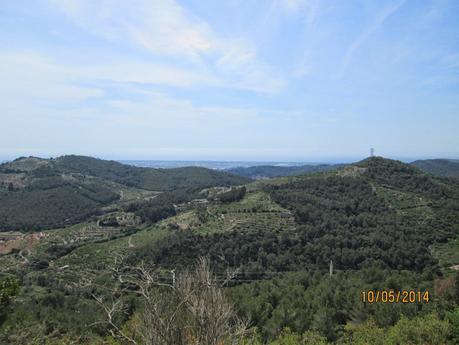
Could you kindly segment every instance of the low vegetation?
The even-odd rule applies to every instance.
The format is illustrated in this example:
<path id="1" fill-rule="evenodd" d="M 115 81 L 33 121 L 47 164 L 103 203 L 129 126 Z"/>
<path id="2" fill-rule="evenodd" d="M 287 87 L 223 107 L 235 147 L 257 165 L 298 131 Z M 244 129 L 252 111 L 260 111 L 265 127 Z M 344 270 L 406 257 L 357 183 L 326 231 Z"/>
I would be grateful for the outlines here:
<path id="1" fill-rule="evenodd" d="M 0 256 L 0 280 L 1 296 L 6 296 L 0 322 L 0 343 L 17 344 L 217 344 L 272 345 L 325 344 L 456 344 L 459 340 L 459 275 L 455 269 L 459 263 L 456 251 L 459 228 L 459 185 L 456 179 L 437 177 L 424 173 L 413 166 L 380 158 L 372 158 L 337 170 L 256 182 L 241 186 L 219 185 L 211 178 L 205 187 L 188 186 L 154 192 L 120 183 L 116 162 L 104 178 L 97 164 L 84 174 L 96 174 L 87 181 L 124 191 L 119 199 L 102 203 L 101 211 L 72 226 L 42 231 L 39 237 Z M 403 303 L 362 303 L 361 292 L 374 289 L 429 291 L 429 302 Z M 8 170 L 21 169 L 21 176 L 30 176 L 38 163 L 40 170 L 49 164 L 40 160 L 9 165 Z M 13 185 L 14 192 L 3 189 L 4 193 L 26 193 L 26 179 Z M 74 174 L 89 161 L 77 159 L 65 174 Z M 222 320 L 218 327 L 211 320 Z M 46 180 L 52 190 L 51 180 Z"/>
<path id="2" fill-rule="evenodd" d="M 228 169 L 228 172 L 241 176 L 254 179 L 262 179 L 279 177 L 284 176 L 293 176 L 335 170 L 344 166 L 343 164 L 330 165 L 328 164 L 318 164 L 316 165 L 286 166 L 277 166 L 267 165 L 247 167 L 240 167 Z"/>

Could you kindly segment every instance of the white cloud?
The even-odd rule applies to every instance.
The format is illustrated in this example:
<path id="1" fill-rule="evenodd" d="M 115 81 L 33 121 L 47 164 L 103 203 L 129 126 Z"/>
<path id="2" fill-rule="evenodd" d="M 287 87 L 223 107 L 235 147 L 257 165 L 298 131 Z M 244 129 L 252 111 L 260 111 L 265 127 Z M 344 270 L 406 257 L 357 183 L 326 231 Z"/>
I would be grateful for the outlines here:
<path id="1" fill-rule="evenodd" d="M 78 0 L 49 0 L 57 7 L 83 29 L 106 40 L 119 42 L 132 45 L 144 49 L 154 56 L 165 57 L 171 57 L 181 64 L 188 63 L 187 69 L 214 76 L 209 79 L 220 79 L 220 84 L 243 89 L 248 89 L 263 92 L 275 92 L 284 86 L 285 82 L 281 76 L 270 66 L 258 57 L 253 43 L 239 37 L 224 37 L 218 34 L 204 21 L 196 18 L 173 0 L 142 0 L 124 1 L 108 0 L 102 1 Z"/>
<path id="2" fill-rule="evenodd" d="M 54 65 L 50 63 L 41 57 L 33 54 L 20 54 L 4 53 L 0 55 L 0 65 L 9 67 L 0 69 L 0 80 L 4 81 L 0 86 L 0 99 L 2 99 L 2 105 L 19 101 L 19 102 L 33 103 L 38 101 L 42 103 L 53 100 L 57 101 L 61 104 L 68 102 L 78 102 L 93 97 L 97 97 L 101 95 L 102 91 L 96 88 L 86 87 L 79 87 L 69 83 L 75 76 L 75 71 L 64 66 Z"/>
<path id="3" fill-rule="evenodd" d="M 295 15 L 303 17 L 308 25 L 313 25 L 315 22 L 319 13 L 320 5 L 321 5 L 320 0 L 272 0 L 270 8 L 271 15 L 274 15 L 278 16 L 280 11 L 286 13 Z"/>
<path id="4" fill-rule="evenodd" d="M 312 66 L 311 61 L 312 61 L 310 52 L 306 51 L 303 55 L 303 56 L 293 67 L 292 72 L 291 72 L 293 77 L 298 78 L 302 78 L 310 74 L 312 70 Z"/>
<path id="5" fill-rule="evenodd" d="M 446 66 L 447 68 L 452 69 L 458 69 L 459 67 L 459 53 L 455 53 L 457 54 L 449 54 L 444 57 L 443 57 L 442 61 Z"/>
<path id="6" fill-rule="evenodd" d="M 140 61 L 119 59 L 108 63 L 87 65 L 83 64 L 71 64 L 60 61 L 55 61 L 42 55 L 31 53 L 16 53 L 0 53 L 0 65 L 9 67 L 0 70 L 0 79 L 6 82 L 0 84 L 0 98 L 6 103 L 10 103 L 14 100 L 22 100 L 30 103 L 37 102 L 41 103 L 52 102 L 57 105 L 80 102 L 92 98 L 103 96 L 103 90 L 98 87 L 83 86 L 102 82 L 156 84 L 184 87 L 195 85 L 217 85 L 219 81 L 208 75 L 174 67 Z"/>
<path id="7" fill-rule="evenodd" d="M 361 33 L 351 44 L 348 48 L 344 56 L 341 67 L 340 75 L 343 75 L 351 62 L 353 57 L 355 53 L 365 42 L 369 37 L 383 25 L 387 18 L 391 16 L 394 13 L 404 4 L 405 0 L 401 0 L 396 3 L 388 4 L 390 5 L 385 6 L 375 19 L 371 23 L 369 26 L 364 29 Z"/>
<path id="8" fill-rule="evenodd" d="M 83 29 L 110 40 L 126 40 L 143 47 L 151 52 L 169 55 L 185 55 L 193 58 L 214 51 L 217 47 L 218 43 L 209 26 L 205 23 L 196 19 L 190 19 L 191 14 L 185 13 L 184 9 L 172 0 L 155 0 L 151 1 L 143 0 L 122 1 L 110 0 L 99 1 L 81 0 L 49 0 Z"/>
<path id="9" fill-rule="evenodd" d="M 303 0 L 281 0 L 280 2 L 285 8 L 286 9 L 290 11 L 297 11 L 307 2 Z"/>
<path id="10" fill-rule="evenodd" d="M 208 140 L 212 140 L 214 153 L 222 148 L 235 153 L 241 146 L 245 147 L 254 133 L 246 129 L 262 126 L 265 120 L 259 109 L 252 108 L 197 105 L 188 100 L 175 98 L 164 93 L 147 91 L 132 85 L 120 90 L 124 97 L 111 96 L 106 94 L 102 97 L 82 87 L 78 91 L 82 96 L 80 100 L 60 94 L 41 94 L 36 97 L 28 98 L 27 94 L 31 94 L 32 88 L 21 95 L 22 99 L 12 99 L 10 103 L 5 95 L 0 96 L 0 113 L 2 113 L 2 127 L 10 129 L 0 137 L 0 153 L 7 154 L 21 152 L 38 155 L 45 154 L 57 155 L 74 152 L 92 155 L 96 152 L 118 156 L 137 154 L 145 154 L 151 157 L 166 156 L 172 154 L 205 154 L 200 148 L 208 147 Z M 92 97 L 91 103 L 77 103 L 85 97 Z M 46 89 L 56 81 L 42 80 Z M 55 106 L 61 107 L 56 112 Z"/>
<path id="11" fill-rule="evenodd" d="M 110 118 L 123 123 L 123 128 L 127 128 L 131 127 L 161 130 L 176 129 L 178 122 L 184 128 L 191 131 L 204 129 L 207 130 L 211 128 L 215 130 L 218 128 L 226 130 L 232 127 L 251 125 L 262 120 L 257 109 L 207 106 L 198 106 L 187 100 L 173 98 L 165 94 L 157 92 L 146 92 L 140 91 L 144 96 L 142 101 L 118 100 L 110 100 L 103 102 L 102 106 L 106 109 L 106 113 L 110 114 Z M 225 128 L 221 128 L 223 123 Z"/>
<path id="12" fill-rule="evenodd" d="M 141 132 L 141 137 L 148 138 L 155 132 L 156 139 L 148 145 L 158 145 L 162 141 L 173 143 L 183 137 L 187 131 L 203 132 L 207 135 L 196 135 L 196 138 L 205 138 L 213 133 L 224 137 L 230 128 L 248 128 L 263 120 L 259 109 L 216 106 L 199 106 L 186 99 L 179 99 L 160 92 L 146 91 L 150 88 L 146 86 L 141 87 L 134 83 L 174 82 L 175 71 L 171 69 L 170 74 L 156 75 L 154 69 L 160 74 L 163 68 L 146 65 L 136 66 L 138 73 L 133 73 L 135 68 L 120 62 L 114 62 L 106 66 L 73 66 L 56 63 L 36 54 L 1 53 L 0 58 L 0 65 L 9 67 L 0 70 L 0 80 L 8 81 L 0 84 L 0 112 L 2 116 L 2 127 L 15 129 L 2 135 L 1 140 L 4 144 L 18 140 L 27 144 L 32 138 L 45 146 L 61 140 L 72 146 L 72 140 L 62 137 L 60 133 L 82 132 L 92 145 L 100 145 L 94 137 L 105 138 L 112 142 L 128 133 Z M 112 95 L 104 83 L 97 83 L 96 80 L 119 81 L 116 87 L 122 96 Z M 41 132 L 54 133 L 52 137 L 38 139 L 36 134 Z M 175 79 L 183 83 L 185 77 L 176 75 Z M 103 128 L 108 132 L 103 135 L 95 135 Z M 20 128 L 27 123 L 27 132 Z M 174 133 L 168 138 L 165 132 Z M 197 77 L 191 77 L 194 84 Z M 144 145 L 139 141 L 138 146 Z"/>
<path id="13" fill-rule="evenodd" d="M 34 53 L 2 52 L 0 56 L 0 65 L 9 67 L 0 69 L 0 104 L 1 126 L 9 129 L 0 136 L 0 154 L 6 155 L 20 152 L 39 155 L 46 154 L 56 155 L 73 152 L 87 154 L 94 154 L 96 147 L 98 152 L 111 152 L 120 156 L 131 153 L 123 150 L 122 138 L 129 138 L 129 147 L 152 152 L 161 147 L 173 148 L 182 145 L 206 146 L 211 137 L 215 147 L 233 147 L 247 144 L 253 133 L 246 128 L 260 127 L 272 111 L 241 107 L 197 105 L 186 99 L 180 99 L 162 92 L 152 92 L 156 84 L 180 86 L 201 85 L 220 85 L 221 81 L 190 71 L 151 63 L 117 59 L 105 64 L 71 64 L 64 60 L 57 61 L 45 56 Z M 239 133 L 239 143 L 231 133 Z"/>

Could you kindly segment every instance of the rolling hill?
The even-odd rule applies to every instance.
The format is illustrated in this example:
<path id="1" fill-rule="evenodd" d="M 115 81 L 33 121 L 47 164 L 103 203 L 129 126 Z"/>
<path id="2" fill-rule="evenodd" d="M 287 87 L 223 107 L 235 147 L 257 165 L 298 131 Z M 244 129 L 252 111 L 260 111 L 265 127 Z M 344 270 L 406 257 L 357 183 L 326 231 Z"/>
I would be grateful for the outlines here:
<path id="1" fill-rule="evenodd" d="M 181 188 L 202 188 L 214 186 L 246 184 L 249 180 L 229 173 L 198 167 L 190 167 L 163 169 L 145 168 L 122 164 L 114 161 L 108 161 L 89 157 L 72 155 L 56 158 L 52 163 L 55 168 L 59 171 L 70 173 L 78 173 L 93 176 L 112 181 L 129 186 L 150 190 L 159 191 L 166 191 Z"/>
<path id="2" fill-rule="evenodd" d="M 215 186 L 227 186 L 248 183 L 248 179 L 223 172 L 202 168 L 187 168 L 165 169 L 139 168 L 115 162 L 81 156 L 64 156 L 54 159 L 43 159 L 35 157 L 24 157 L 0 165 L 0 231 L 11 230 L 34 230 L 64 226 L 80 222 L 91 216 L 101 212 L 101 208 L 115 202 L 121 198 L 120 191 L 127 188 L 163 192 L 174 190 L 191 188 L 198 189 Z"/>
<path id="3" fill-rule="evenodd" d="M 394 269 L 401 268 L 420 271 L 434 262 L 427 248 L 435 242 L 443 242 L 459 233 L 459 181 L 434 177 L 425 173 L 410 165 L 395 161 L 374 157 L 340 169 L 312 175 L 305 175 L 257 182 L 256 187 L 252 187 L 249 196 L 255 197 L 253 193 L 262 193 L 254 200 L 266 200 L 278 206 L 267 208 L 263 204 L 253 203 L 233 211 L 211 211 L 203 225 L 202 229 L 213 229 L 210 236 L 201 238 L 199 227 L 192 233 L 177 233 L 175 243 L 170 241 L 164 251 L 157 254 L 153 260 L 173 265 L 183 257 L 183 264 L 199 254 L 212 253 L 216 258 L 226 252 L 225 262 L 232 262 L 236 265 L 257 265 L 257 271 L 286 269 L 295 270 L 301 267 L 326 267 L 332 258 L 339 268 L 358 269 L 376 264 Z M 263 260 L 261 247 L 266 255 L 273 254 L 272 261 Z M 252 222 L 243 219 L 246 215 Z"/>
<path id="4" fill-rule="evenodd" d="M 453 177 L 459 177 L 459 160 L 443 159 L 430 159 L 426 160 L 418 160 L 411 163 L 413 165 L 424 171 L 438 176 Z"/>
<path id="5" fill-rule="evenodd" d="M 291 176 L 314 173 L 319 172 L 332 170 L 337 169 L 345 165 L 343 164 L 332 165 L 328 164 L 321 164 L 317 165 L 288 166 L 279 166 L 267 165 L 247 167 L 241 167 L 231 168 L 226 171 L 241 176 L 253 179 L 262 179 L 279 177 L 286 176 Z"/>
<path id="6" fill-rule="evenodd" d="M 229 270 L 237 269 L 234 280 L 225 290 L 241 317 L 249 317 L 265 340 L 275 339 L 285 326 L 300 334 L 313 328 L 330 341 L 340 342 L 349 329 L 371 319 L 374 327 L 387 328 L 408 317 L 424 317 L 433 310 L 445 310 L 452 302 L 451 266 L 459 265 L 455 251 L 459 234 L 459 181 L 453 178 L 437 177 L 424 172 L 412 165 L 377 157 L 373 157 L 335 170 L 251 182 L 232 189 L 246 191 L 240 197 L 224 201 L 217 197 L 229 189 L 216 185 L 197 191 L 185 188 L 166 190 L 159 194 L 139 194 L 145 189 L 134 189 L 124 179 L 131 169 L 109 162 L 110 169 L 104 170 L 101 161 L 95 161 L 99 168 L 91 167 L 88 159 L 79 159 L 71 164 L 58 162 L 60 175 L 81 176 L 75 171 L 84 171 L 85 181 L 80 181 L 78 187 L 94 181 L 110 190 L 123 187 L 124 194 L 133 194 L 117 212 L 111 213 L 109 219 L 89 219 L 70 227 L 44 231 L 39 239 L 25 242 L 24 246 L 0 257 L 0 271 L 18 278 L 24 285 L 5 322 L 0 327 L 0 342 L 13 343 L 27 330 L 38 339 L 79 339 L 83 333 L 88 343 L 109 333 L 106 328 L 87 328 L 88 323 L 96 323 L 102 316 L 91 296 L 95 290 L 102 294 L 117 282 L 113 280 L 111 268 L 118 256 L 123 255 L 130 265 L 150 263 L 161 273 L 162 282 L 171 283 L 170 270 L 186 270 L 200 256 L 209 256 L 218 279 L 224 280 Z M 431 291 L 434 297 L 428 304 L 361 304 L 361 291 L 370 289 Z M 41 170 L 50 162 L 22 162 L 2 168 L 24 176 L 21 183 L 26 185 L 37 164 Z M 127 287 L 125 299 L 128 312 L 119 323 L 127 327 L 135 319 L 136 297 Z M 146 216 L 142 224 L 126 225 L 120 221 L 130 215 L 133 220 L 137 216 Z M 15 194 L 29 188 L 32 184 L 20 187 L 18 182 L 14 184 Z M 196 178 L 176 182 L 181 186 Z M 55 181 L 42 178 L 41 185 Z M 334 268 L 333 275 L 329 274 L 330 261 Z M 117 236 L 110 236 L 111 231 L 118 231 Z M 228 175 L 224 174 L 221 181 L 227 181 Z M 94 286 L 87 283 L 91 279 L 96 282 Z"/>
<path id="7" fill-rule="evenodd" d="M 273 178 L 287 176 L 294 176 L 334 170 L 344 167 L 347 164 L 318 164 L 320 165 L 284 166 L 265 165 L 259 166 L 243 167 L 239 167 L 227 169 L 228 172 L 241 176 L 257 180 L 262 179 Z M 409 163 L 423 171 L 437 176 L 448 177 L 459 177 L 459 160 L 443 159 L 430 159 L 428 160 L 419 160 Z"/>

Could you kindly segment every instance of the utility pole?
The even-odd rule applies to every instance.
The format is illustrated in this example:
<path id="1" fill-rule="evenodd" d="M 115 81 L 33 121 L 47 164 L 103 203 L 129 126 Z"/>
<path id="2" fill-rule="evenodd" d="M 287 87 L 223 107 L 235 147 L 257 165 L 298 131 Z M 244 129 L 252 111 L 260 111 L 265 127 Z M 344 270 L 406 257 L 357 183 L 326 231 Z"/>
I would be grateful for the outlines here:
<path id="1" fill-rule="evenodd" d="M 332 260 L 330 260 L 329 273 L 330 277 L 332 276 L 333 272 L 333 264 Z"/>

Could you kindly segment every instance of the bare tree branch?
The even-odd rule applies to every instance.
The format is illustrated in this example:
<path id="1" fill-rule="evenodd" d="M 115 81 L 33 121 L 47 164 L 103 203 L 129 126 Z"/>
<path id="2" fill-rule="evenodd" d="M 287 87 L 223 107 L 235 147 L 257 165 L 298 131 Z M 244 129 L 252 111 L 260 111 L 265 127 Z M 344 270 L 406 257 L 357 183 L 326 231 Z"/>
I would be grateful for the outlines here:
<path id="1" fill-rule="evenodd" d="M 248 323 L 238 318 L 233 308 L 226 300 L 222 289 L 237 275 L 237 271 L 227 270 L 225 280 L 221 284 L 212 270 L 209 259 L 199 258 L 193 271 L 175 272 L 175 269 L 168 272 L 172 274 L 172 284 L 161 282 L 161 271 L 142 262 L 134 267 L 127 265 L 125 259 L 121 257 L 115 257 L 115 266 L 111 270 L 114 280 L 119 286 L 112 291 L 114 299 L 110 304 L 100 296 L 92 296 L 102 308 L 106 317 L 105 323 L 109 325 L 113 336 L 129 344 L 162 345 L 217 345 L 226 342 L 237 344 L 248 328 Z M 115 316 L 123 311 L 122 294 L 136 294 L 141 302 L 141 307 L 137 312 L 137 323 L 132 325 L 134 336 L 127 335 L 115 321 Z"/>

